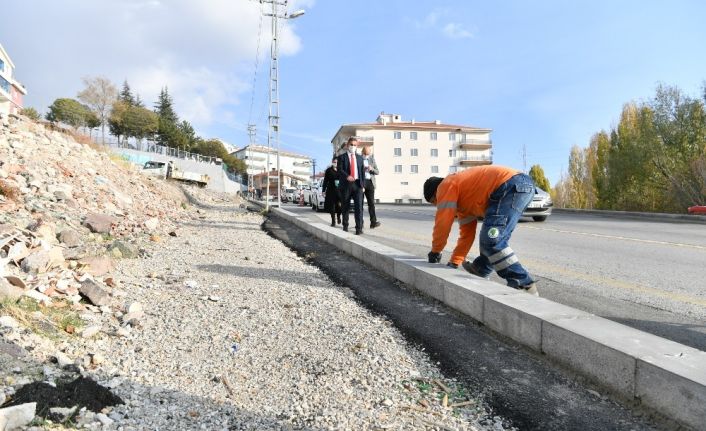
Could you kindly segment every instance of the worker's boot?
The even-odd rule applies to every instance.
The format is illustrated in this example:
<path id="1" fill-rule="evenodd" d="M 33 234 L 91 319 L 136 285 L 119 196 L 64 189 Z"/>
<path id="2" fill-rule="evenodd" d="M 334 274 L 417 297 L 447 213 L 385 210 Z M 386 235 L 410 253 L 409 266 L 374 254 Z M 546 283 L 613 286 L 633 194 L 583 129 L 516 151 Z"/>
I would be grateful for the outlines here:
<path id="1" fill-rule="evenodd" d="M 482 275 L 473 264 L 473 263 L 467 260 L 466 260 L 462 263 L 462 267 L 468 272 L 476 276 L 489 280 L 489 276 L 485 275 Z"/>
<path id="2" fill-rule="evenodd" d="M 538 290 L 536 286 L 536 282 L 533 282 L 528 285 L 524 286 L 521 286 L 520 289 L 525 291 L 527 293 L 534 296 L 539 297 L 539 295 Z"/>

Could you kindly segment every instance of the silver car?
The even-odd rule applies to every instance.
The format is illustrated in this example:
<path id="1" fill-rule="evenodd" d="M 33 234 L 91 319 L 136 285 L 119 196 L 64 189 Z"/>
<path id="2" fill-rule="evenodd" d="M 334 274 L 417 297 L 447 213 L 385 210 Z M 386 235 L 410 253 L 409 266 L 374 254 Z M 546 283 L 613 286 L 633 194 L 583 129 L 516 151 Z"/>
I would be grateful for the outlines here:
<path id="1" fill-rule="evenodd" d="M 522 215 L 525 217 L 532 217 L 534 221 L 541 222 L 545 221 L 552 211 L 553 203 L 549 193 L 535 186 L 535 193 L 533 199 L 525 210 Z"/>

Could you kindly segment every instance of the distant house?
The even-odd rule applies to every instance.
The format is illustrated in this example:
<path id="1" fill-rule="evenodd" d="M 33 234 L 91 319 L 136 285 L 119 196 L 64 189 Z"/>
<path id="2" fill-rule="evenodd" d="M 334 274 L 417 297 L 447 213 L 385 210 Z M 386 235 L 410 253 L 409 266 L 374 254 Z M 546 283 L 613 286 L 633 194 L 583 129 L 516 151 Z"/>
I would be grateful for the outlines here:
<path id="1" fill-rule="evenodd" d="M 357 137 L 361 146 L 371 146 L 380 172 L 377 178 L 376 200 L 385 203 L 423 203 L 423 183 L 430 176 L 442 177 L 475 166 L 492 164 L 492 152 L 491 129 L 462 125 L 445 124 L 440 121 L 403 121 L 401 115 L 381 113 L 374 122 L 368 123 L 345 124 L 340 127 L 331 141 L 332 150 L 336 155 L 346 150 L 342 147 L 351 136 Z"/>
<path id="2" fill-rule="evenodd" d="M 23 85 L 14 79 L 14 72 L 15 66 L 11 59 L 0 43 L 0 115 L 7 116 L 5 115 L 19 113 L 23 106 L 23 96 L 27 94 L 27 91 Z"/>
<path id="3" fill-rule="evenodd" d="M 313 163 L 310 157 L 285 151 L 280 151 L 280 159 L 279 168 L 285 173 L 296 177 L 300 177 L 307 181 L 311 181 Z M 249 145 L 239 149 L 231 154 L 237 158 L 243 160 L 247 167 L 248 175 L 256 175 L 267 171 L 268 147 L 255 145 Z M 269 158 L 269 171 L 277 169 L 277 149 L 270 149 Z"/>

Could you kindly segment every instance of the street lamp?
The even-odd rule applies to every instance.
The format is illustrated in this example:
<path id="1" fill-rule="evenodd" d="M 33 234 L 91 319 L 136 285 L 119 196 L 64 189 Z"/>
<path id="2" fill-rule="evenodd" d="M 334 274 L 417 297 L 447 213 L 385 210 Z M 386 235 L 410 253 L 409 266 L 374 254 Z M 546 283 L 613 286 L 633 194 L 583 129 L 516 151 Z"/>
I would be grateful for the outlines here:
<path id="1" fill-rule="evenodd" d="M 305 10 L 298 10 L 288 14 L 286 11 L 288 0 L 260 0 L 260 3 L 267 3 L 272 5 L 271 13 L 262 14 L 272 18 L 271 32 L 272 36 L 270 71 L 269 103 L 268 132 L 268 147 L 267 164 L 268 172 L 267 181 L 266 210 L 269 210 L 270 169 L 269 169 L 272 140 L 276 143 L 277 149 L 277 206 L 280 207 L 281 197 L 281 181 L 279 127 L 279 96 L 278 73 L 278 19 L 293 19 L 304 15 Z M 285 13 L 280 14 L 278 10 L 278 6 L 284 6 Z"/>

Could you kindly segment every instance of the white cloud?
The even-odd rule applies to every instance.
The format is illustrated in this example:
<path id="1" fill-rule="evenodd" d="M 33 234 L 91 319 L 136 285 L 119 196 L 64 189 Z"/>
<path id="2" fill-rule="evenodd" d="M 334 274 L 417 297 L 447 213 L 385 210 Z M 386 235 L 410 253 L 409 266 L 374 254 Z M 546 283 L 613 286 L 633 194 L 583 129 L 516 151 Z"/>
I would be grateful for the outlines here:
<path id="1" fill-rule="evenodd" d="M 248 0 L 126 0 L 72 1 L 70 7 L 54 0 L 37 0 L 30 2 L 11 2 L 5 11 L 8 16 L 33 16 L 32 38 L 25 37 L 26 31 L 18 20 L 10 20 L 6 30 L 13 48 L 11 54 L 18 64 L 18 77 L 28 88 L 27 103 L 42 110 L 58 97 L 74 97 L 81 85 L 81 76 L 105 75 L 119 85 L 126 79 L 147 105 L 152 107 L 162 86 L 168 86 L 180 117 L 193 123 L 196 128 L 204 128 L 215 122 L 229 122 L 229 107 L 249 100 L 259 35 L 260 66 L 266 65 L 269 56 L 271 20 L 260 13 L 269 6 Z M 293 26 L 286 20 L 280 20 L 279 52 L 281 56 L 295 55 L 302 49 L 302 43 Z M 290 2 L 289 11 L 314 6 L 314 0 L 297 0 Z"/>
<path id="2" fill-rule="evenodd" d="M 454 39 L 458 39 L 474 37 L 472 33 L 464 28 L 460 24 L 454 23 L 448 23 L 442 28 L 442 33 L 448 37 Z"/>
<path id="3" fill-rule="evenodd" d="M 438 31 L 445 36 L 452 39 L 460 39 L 473 37 L 473 33 L 461 24 L 454 22 L 445 22 L 449 16 L 454 16 L 451 11 L 444 9 L 436 9 L 427 14 L 422 20 L 411 20 L 412 24 L 419 30 L 430 30 Z"/>

